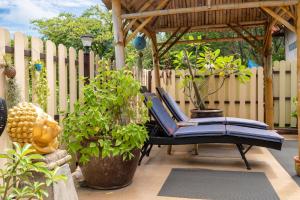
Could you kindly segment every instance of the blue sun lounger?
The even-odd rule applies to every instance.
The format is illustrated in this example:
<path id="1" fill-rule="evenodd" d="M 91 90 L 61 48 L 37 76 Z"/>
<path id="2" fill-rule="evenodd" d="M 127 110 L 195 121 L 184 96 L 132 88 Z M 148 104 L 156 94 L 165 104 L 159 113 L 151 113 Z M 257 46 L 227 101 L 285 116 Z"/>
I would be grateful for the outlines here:
<path id="1" fill-rule="evenodd" d="M 157 90 L 161 98 L 169 110 L 172 114 L 174 119 L 175 119 L 179 122 L 193 123 L 198 125 L 205 124 L 217 124 L 236 125 L 246 127 L 262 129 L 268 129 L 268 125 L 262 122 L 247 119 L 230 117 L 219 117 L 199 118 L 191 119 L 186 116 L 185 114 L 180 108 L 173 98 L 162 88 L 157 87 Z"/>
<path id="2" fill-rule="evenodd" d="M 222 143 L 235 144 L 248 170 L 251 169 L 245 155 L 254 146 L 260 146 L 280 150 L 285 139 L 274 131 L 232 125 L 220 124 L 213 124 L 182 127 L 178 127 L 178 126 L 169 114 L 158 97 L 154 94 L 150 93 L 144 93 L 145 99 L 147 106 L 150 100 L 152 105 L 149 109 L 150 114 L 156 120 L 153 122 L 148 124 L 149 137 L 142 149 L 142 154 L 140 160 L 140 164 L 144 157 L 149 155 L 153 145 L 178 145 L 191 144 L 214 143 Z M 249 145 L 245 150 L 244 145 Z"/>

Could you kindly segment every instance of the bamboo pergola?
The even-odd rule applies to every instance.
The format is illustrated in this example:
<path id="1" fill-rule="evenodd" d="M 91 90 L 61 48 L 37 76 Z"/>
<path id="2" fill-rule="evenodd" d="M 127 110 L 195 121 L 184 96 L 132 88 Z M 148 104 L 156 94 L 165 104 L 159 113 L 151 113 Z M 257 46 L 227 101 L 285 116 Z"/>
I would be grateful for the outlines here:
<path id="1" fill-rule="evenodd" d="M 268 125 L 273 129 L 274 124 L 273 113 L 273 96 L 272 73 L 272 37 L 273 27 L 284 28 L 296 33 L 298 38 L 297 45 L 300 46 L 300 18 L 297 14 L 298 12 L 300 16 L 300 0 L 102 0 L 108 9 L 112 9 L 114 30 L 116 62 L 117 69 L 125 66 L 125 47 L 138 33 L 142 32 L 152 41 L 153 61 L 155 73 L 155 80 L 156 86 L 160 86 L 159 71 L 159 59 L 166 53 L 176 44 L 183 44 L 198 41 L 185 41 L 181 39 L 186 33 L 193 32 L 224 31 L 231 31 L 236 33 L 237 37 L 231 38 L 224 38 L 214 39 L 206 38 L 206 40 L 217 41 L 238 41 L 243 40 L 250 44 L 262 57 L 265 77 L 265 118 Z M 158 44 L 156 35 L 161 32 L 167 32 L 172 36 L 163 43 Z M 300 48 L 298 48 L 297 56 L 298 82 L 298 99 L 300 99 Z M 250 30 L 255 27 L 260 27 L 264 28 L 264 35 L 253 35 Z M 300 104 L 298 104 L 298 112 L 300 117 Z M 300 126 L 298 126 L 299 139 L 300 141 Z"/>

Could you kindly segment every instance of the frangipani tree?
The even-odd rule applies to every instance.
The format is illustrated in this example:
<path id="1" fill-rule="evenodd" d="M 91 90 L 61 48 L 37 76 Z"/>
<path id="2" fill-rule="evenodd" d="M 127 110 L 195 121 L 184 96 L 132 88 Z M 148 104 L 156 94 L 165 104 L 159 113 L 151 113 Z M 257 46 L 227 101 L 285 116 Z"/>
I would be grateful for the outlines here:
<path id="1" fill-rule="evenodd" d="M 243 65 L 241 59 L 235 55 L 221 56 L 221 51 L 218 49 L 214 51 L 206 45 L 190 46 L 190 47 L 176 53 L 175 58 L 173 62 L 177 69 L 188 69 L 189 75 L 181 74 L 180 75 L 183 81 L 181 83 L 185 89 L 185 93 L 191 100 L 191 101 L 197 109 L 206 110 L 205 101 L 209 96 L 218 92 L 224 85 L 227 79 L 229 79 L 231 75 L 236 75 L 238 79 L 241 83 L 245 83 L 249 81 L 252 74 L 250 69 Z M 211 90 L 209 88 L 209 77 L 219 76 L 221 80 L 217 86 Z"/>

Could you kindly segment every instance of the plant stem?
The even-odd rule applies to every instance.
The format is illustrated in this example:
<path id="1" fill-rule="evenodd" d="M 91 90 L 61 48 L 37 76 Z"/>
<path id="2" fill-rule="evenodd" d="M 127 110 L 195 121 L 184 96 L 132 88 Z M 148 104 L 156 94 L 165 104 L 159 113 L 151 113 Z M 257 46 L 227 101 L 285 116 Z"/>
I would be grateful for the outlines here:
<path id="1" fill-rule="evenodd" d="M 190 76 L 191 74 L 193 89 L 194 87 L 195 94 L 197 101 L 197 106 L 200 110 L 204 110 L 205 109 L 205 105 L 201 97 L 199 90 L 195 81 L 195 79 L 189 59 L 187 54 L 187 50 L 182 51 L 184 52 L 184 61 L 187 66 L 189 70 Z"/>

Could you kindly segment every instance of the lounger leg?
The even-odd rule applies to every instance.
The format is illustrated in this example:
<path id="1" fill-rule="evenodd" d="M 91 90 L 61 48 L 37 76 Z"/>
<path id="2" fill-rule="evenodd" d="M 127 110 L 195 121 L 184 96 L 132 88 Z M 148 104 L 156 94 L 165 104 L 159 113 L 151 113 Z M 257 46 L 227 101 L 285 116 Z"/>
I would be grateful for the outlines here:
<path id="1" fill-rule="evenodd" d="M 138 165 L 140 165 L 143 159 L 147 154 L 148 151 L 147 150 L 149 145 L 147 142 L 143 147 L 141 151 L 141 154 Z"/>
<path id="2" fill-rule="evenodd" d="M 249 147 L 245 153 L 243 150 L 244 149 L 243 146 L 240 144 L 236 144 L 237 147 L 239 151 L 242 158 L 243 159 L 247 169 L 250 170 L 251 170 L 250 164 L 248 162 L 245 155 L 250 149 L 252 146 Z"/>
<path id="3" fill-rule="evenodd" d="M 170 154 L 171 156 L 172 149 L 172 145 L 169 145 L 168 148 L 167 152 L 169 156 Z"/>
<path id="4" fill-rule="evenodd" d="M 153 146 L 153 144 L 151 144 L 147 151 L 147 155 L 146 153 L 147 157 L 149 157 L 151 151 Z"/>
<path id="5" fill-rule="evenodd" d="M 195 155 L 199 155 L 198 148 L 198 144 L 195 144 L 194 147 Z"/>

